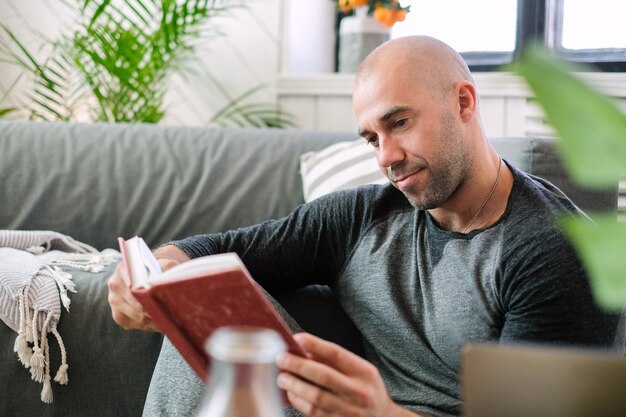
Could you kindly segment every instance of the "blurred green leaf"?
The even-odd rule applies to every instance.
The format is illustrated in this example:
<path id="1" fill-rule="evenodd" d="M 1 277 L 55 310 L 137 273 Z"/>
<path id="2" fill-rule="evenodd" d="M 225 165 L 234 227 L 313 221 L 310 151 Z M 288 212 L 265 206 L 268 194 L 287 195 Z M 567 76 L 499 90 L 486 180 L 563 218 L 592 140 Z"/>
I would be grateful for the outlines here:
<path id="1" fill-rule="evenodd" d="M 609 214 L 602 216 L 594 216 L 593 223 L 585 219 L 577 217 L 567 217 L 562 220 L 562 227 L 570 238 L 581 257 L 590 277 L 592 290 L 597 301 L 604 307 L 611 310 L 620 310 L 626 308 L 626 223 L 617 221 L 615 214 Z"/>
<path id="2" fill-rule="evenodd" d="M 18 109 L 14 108 L 0 108 L 0 118 L 1 118 L 12 112 L 16 111 Z"/>
<path id="3" fill-rule="evenodd" d="M 512 67 L 526 80 L 560 138 L 558 145 L 561 156 L 570 175 L 579 185 L 595 187 L 615 187 L 626 171 L 626 118 L 609 98 L 595 91 L 574 74 L 577 68 L 549 54 L 541 47 L 533 47 L 524 51 L 519 61 Z M 572 242 L 587 270 L 594 296 L 598 303 L 606 309 L 619 311 L 626 307 L 626 223 L 618 222 L 616 213 L 593 216 L 593 222 L 579 217 L 569 217 L 561 219 L 560 225 Z"/>
<path id="4" fill-rule="evenodd" d="M 526 49 L 523 53 L 520 60 L 513 65 L 513 69 L 526 79 L 537 100 L 545 111 L 549 122 L 555 129 L 561 139 L 559 145 L 563 162 L 575 181 L 584 186 L 614 186 L 626 171 L 626 118 L 609 98 L 596 92 L 585 84 L 573 71 L 578 68 L 552 56 L 543 48 L 536 46 Z"/>

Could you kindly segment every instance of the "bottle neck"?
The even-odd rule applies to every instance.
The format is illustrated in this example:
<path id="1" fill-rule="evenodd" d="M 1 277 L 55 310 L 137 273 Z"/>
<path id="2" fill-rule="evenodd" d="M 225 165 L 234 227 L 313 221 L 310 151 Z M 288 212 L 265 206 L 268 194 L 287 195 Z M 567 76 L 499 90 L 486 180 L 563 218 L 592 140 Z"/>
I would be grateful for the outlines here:
<path id="1" fill-rule="evenodd" d="M 203 416 L 256 417 L 271 417 L 283 415 L 280 392 L 276 384 L 277 371 L 273 363 L 238 363 L 212 360 L 207 402 L 208 408 Z"/>
<path id="2" fill-rule="evenodd" d="M 237 363 L 213 360 L 211 367 L 211 378 L 209 388 L 215 383 L 222 385 L 227 381 L 232 384 L 242 387 L 251 387 L 257 385 L 262 385 L 270 388 L 276 385 L 276 378 L 277 374 L 276 367 L 271 363 Z"/>
<path id="3" fill-rule="evenodd" d="M 285 348 L 285 343 L 277 332 L 269 329 L 250 327 L 224 327 L 215 331 L 207 343 L 207 350 L 212 359 L 210 373 L 208 394 L 199 417 L 284 417 L 280 392 L 276 383 L 277 369 L 273 359 Z"/>

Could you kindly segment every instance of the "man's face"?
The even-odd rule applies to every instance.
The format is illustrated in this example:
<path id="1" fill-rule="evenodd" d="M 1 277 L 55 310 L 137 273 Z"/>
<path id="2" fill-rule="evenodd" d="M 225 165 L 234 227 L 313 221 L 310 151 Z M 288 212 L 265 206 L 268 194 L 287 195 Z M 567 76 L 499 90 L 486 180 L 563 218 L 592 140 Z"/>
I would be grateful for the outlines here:
<path id="1" fill-rule="evenodd" d="M 446 97 L 440 89 L 434 92 L 423 84 L 416 85 L 401 77 L 378 76 L 370 74 L 358 82 L 353 95 L 354 109 L 358 120 L 360 135 L 375 147 L 379 166 L 395 187 L 402 191 L 412 205 L 421 209 L 432 209 L 442 206 L 467 178 L 469 171 L 470 159 L 464 136 L 463 126 L 458 114 L 458 106 L 455 106 L 452 90 Z"/>

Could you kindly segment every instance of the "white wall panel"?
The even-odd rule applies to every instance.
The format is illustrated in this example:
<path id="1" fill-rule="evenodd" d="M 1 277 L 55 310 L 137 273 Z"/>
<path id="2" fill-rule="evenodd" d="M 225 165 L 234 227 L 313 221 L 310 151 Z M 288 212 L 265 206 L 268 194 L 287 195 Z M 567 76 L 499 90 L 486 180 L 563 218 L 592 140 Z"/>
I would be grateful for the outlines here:
<path id="1" fill-rule="evenodd" d="M 281 108 L 288 111 L 295 116 L 298 127 L 305 129 L 319 129 L 317 118 L 317 98 L 313 99 L 309 97 L 287 96 L 280 99 Z"/>
<path id="2" fill-rule="evenodd" d="M 333 96 L 327 95 L 320 97 L 317 101 L 317 110 L 318 128 L 325 130 L 350 131 L 356 134 L 357 130 L 357 123 L 352 109 L 350 97 L 342 96 Z"/>
<path id="3" fill-rule="evenodd" d="M 534 100 L 529 90 L 519 78 L 511 74 L 495 73 L 480 73 L 475 75 L 481 109 L 482 118 L 488 136 L 552 135 L 554 130 L 546 124 L 544 112 Z M 333 100 L 326 104 L 326 113 L 346 114 L 351 105 L 351 95 L 354 76 L 349 74 L 332 74 L 328 75 L 301 76 L 279 75 L 277 85 L 279 102 L 284 102 L 286 98 L 298 97 L 302 100 L 317 100 L 318 98 L 332 96 Z M 584 79 L 592 85 L 609 94 L 626 113 L 626 74 L 584 74 Z M 338 126 L 339 130 L 352 131 L 354 127 L 349 119 L 345 119 L 345 125 Z M 319 120 L 319 129 L 326 122 Z M 289 111 L 289 105 L 285 102 L 284 108 Z M 331 124 L 336 125 L 336 120 Z"/>
<path id="4" fill-rule="evenodd" d="M 524 136 L 525 110 L 527 100 L 526 97 L 508 96 L 503 99 L 504 113 L 503 125 L 504 129 L 503 136 Z"/>
<path id="5" fill-rule="evenodd" d="M 479 103 L 481 116 L 485 133 L 489 137 L 497 137 L 505 135 L 505 118 L 504 116 L 505 108 L 504 104 L 505 100 L 503 97 L 479 97 Z"/>

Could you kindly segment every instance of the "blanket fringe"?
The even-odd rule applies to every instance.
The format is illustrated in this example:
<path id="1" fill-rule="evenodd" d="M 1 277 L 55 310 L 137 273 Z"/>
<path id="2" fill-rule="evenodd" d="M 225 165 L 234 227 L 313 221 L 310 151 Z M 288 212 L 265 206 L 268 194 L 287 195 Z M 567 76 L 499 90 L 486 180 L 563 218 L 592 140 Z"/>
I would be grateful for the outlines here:
<path id="1" fill-rule="evenodd" d="M 15 341 L 14 348 L 14 352 L 16 352 L 21 363 L 28 369 L 30 366 L 32 355 L 32 349 L 28 345 L 26 333 L 27 324 L 26 315 L 29 312 L 25 310 L 24 294 L 21 294 L 18 299 L 19 303 L 18 309 L 19 307 L 20 320 L 18 334 Z"/>
<path id="2" fill-rule="evenodd" d="M 37 327 L 37 320 L 39 311 L 35 309 L 32 322 L 32 329 L 33 337 L 34 341 L 33 354 L 31 358 L 30 367 L 31 375 L 32 379 L 38 382 L 43 382 L 44 370 L 44 364 L 45 360 L 44 355 L 42 349 L 39 345 Z M 42 342 L 43 345 L 43 339 Z"/>
<path id="3" fill-rule="evenodd" d="M 37 382 L 42 383 L 41 401 L 50 404 L 53 400 L 52 380 L 61 385 L 68 385 L 68 365 L 66 348 L 57 328 L 58 320 L 58 311 L 55 316 L 51 310 L 37 306 L 29 305 L 29 292 L 31 288 L 29 283 L 18 296 L 18 307 L 19 319 L 17 336 L 14 345 L 14 350 L 24 367 L 30 370 L 31 378 Z M 119 260 L 119 253 L 111 248 L 98 253 L 95 248 L 72 239 L 61 239 L 71 249 L 79 253 L 70 253 L 62 259 L 58 259 L 41 268 L 34 278 L 40 278 L 52 279 L 56 284 L 63 307 L 69 312 L 70 300 L 68 292 L 77 292 L 71 275 L 60 268 L 64 267 L 92 272 L 100 272 L 106 266 Z M 51 377 L 48 333 L 52 333 L 59 345 L 61 356 L 61 363 L 53 379 Z M 50 240 L 42 245 L 30 247 L 26 250 L 37 255 L 49 251 L 52 245 Z"/>
<path id="4" fill-rule="evenodd" d="M 61 354 L 61 364 L 55 376 L 54 381 L 55 381 L 62 385 L 67 385 L 68 381 L 68 375 L 67 373 L 68 367 L 65 347 L 61 337 L 57 329 L 56 324 L 52 329 L 52 333 L 56 338 L 60 348 Z"/>
<path id="5" fill-rule="evenodd" d="M 45 403 L 52 403 L 53 399 L 53 395 L 50 380 L 50 374 L 49 345 L 46 336 L 42 337 L 44 347 L 45 357 L 45 373 L 44 377 L 42 390 L 41 395 L 41 401 Z M 45 321 L 48 322 L 51 317 L 50 313 Z M 47 326 L 44 326 L 43 332 Z"/>
<path id="6" fill-rule="evenodd" d="M 51 383 L 49 343 L 48 344 L 47 334 L 52 333 L 56 340 L 59 346 L 61 354 L 61 363 L 53 380 L 61 385 L 67 385 L 69 379 L 68 374 L 67 353 L 61 336 L 58 331 L 56 323 L 51 326 L 52 313 L 48 312 L 39 332 L 37 324 L 39 315 L 43 312 L 39 310 L 33 311 L 32 320 L 27 320 L 29 308 L 25 295 L 21 294 L 19 298 L 20 319 L 18 336 L 16 338 L 14 346 L 14 350 L 18 355 L 20 361 L 31 373 L 31 378 L 35 381 L 43 384 L 41 395 L 41 401 L 45 403 L 51 403 L 53 400 L 53 395 Z M 27 329 L 32 339 L 33 347 L 31 348 L 25 334 Z"/>
<path id="7" fill-rule="evenodd" d="M 46 375 L 44 379 L 43 386 L 41 394 L 41 401 L 48 404 L 53 402 L 53 394 L 49 375 Z"/>

